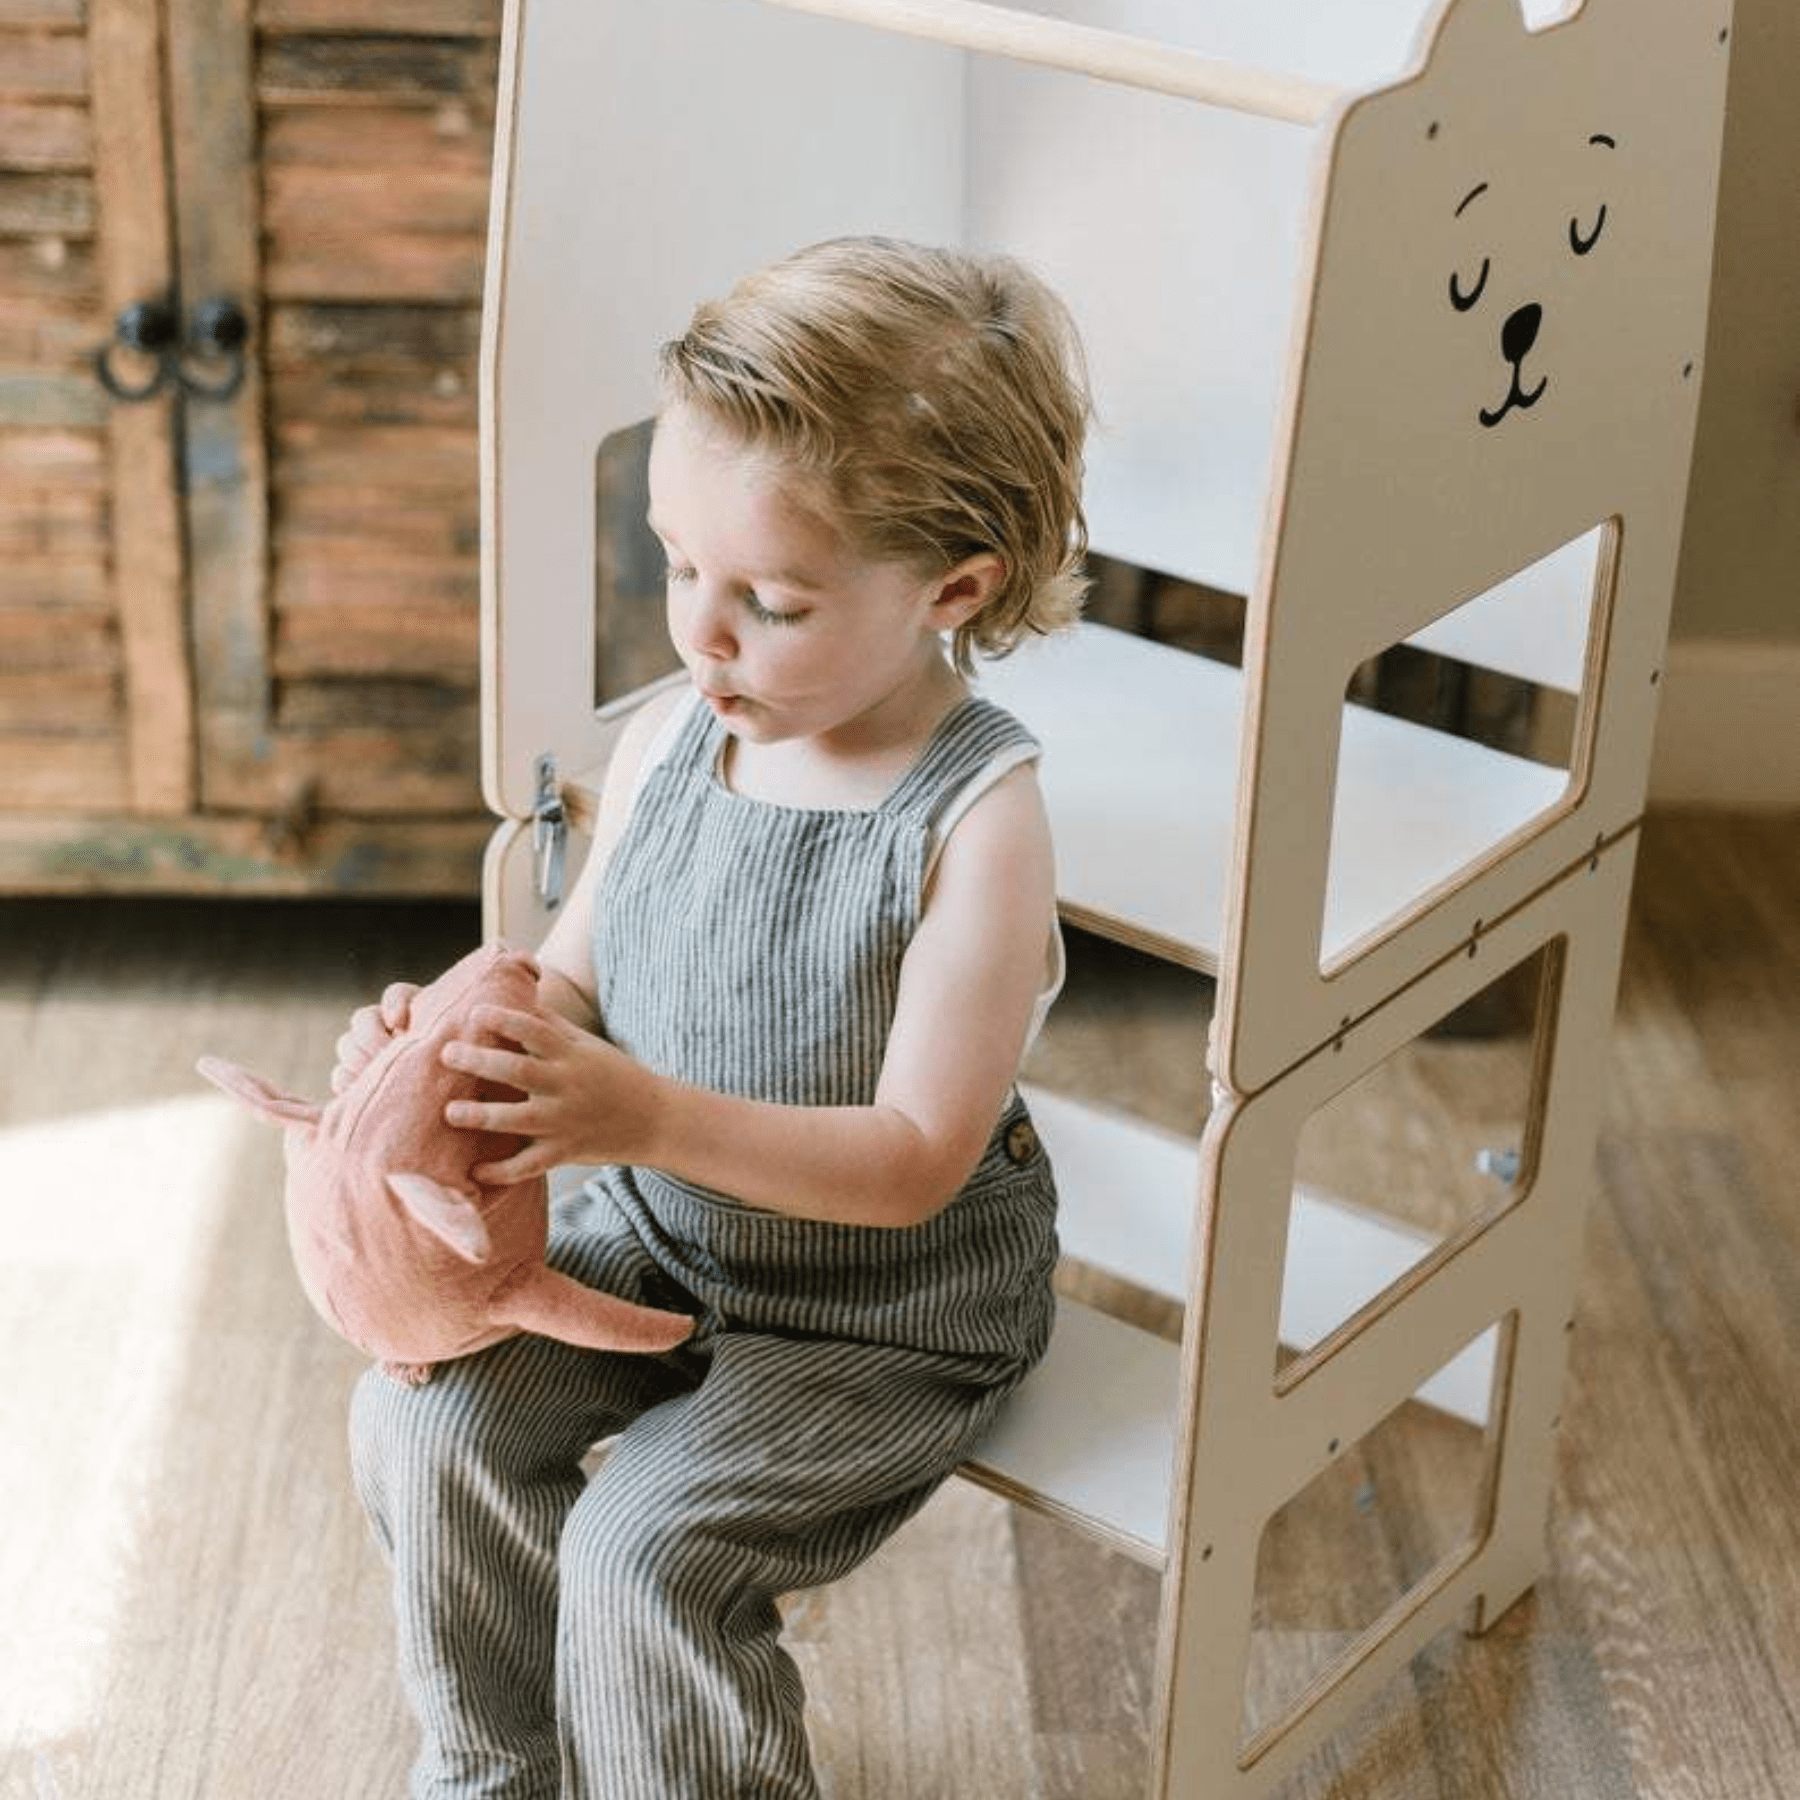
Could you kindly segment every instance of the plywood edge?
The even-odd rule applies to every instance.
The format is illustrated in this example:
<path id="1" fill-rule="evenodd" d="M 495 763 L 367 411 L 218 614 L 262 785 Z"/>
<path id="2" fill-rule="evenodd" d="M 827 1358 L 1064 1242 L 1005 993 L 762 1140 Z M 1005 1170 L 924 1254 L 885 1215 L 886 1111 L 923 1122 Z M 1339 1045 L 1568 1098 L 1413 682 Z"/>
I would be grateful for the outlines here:
<path id="1" fill-rule="evenodd" d="M 525 810 L 510 789 L 505 766 L 505 749 L 512 723 L 504 702 L 500 598 L 503 519 L 499 446 L 505 422 L 500 379 L 519 116 L 520 47 L 529 0 L 505 0 L 500 42 L 488 228 L 477 363 L 480 605 L 479 646 L 483 722 L 480 773 L 484 801 L 496 815 L 518 817 Z"/>

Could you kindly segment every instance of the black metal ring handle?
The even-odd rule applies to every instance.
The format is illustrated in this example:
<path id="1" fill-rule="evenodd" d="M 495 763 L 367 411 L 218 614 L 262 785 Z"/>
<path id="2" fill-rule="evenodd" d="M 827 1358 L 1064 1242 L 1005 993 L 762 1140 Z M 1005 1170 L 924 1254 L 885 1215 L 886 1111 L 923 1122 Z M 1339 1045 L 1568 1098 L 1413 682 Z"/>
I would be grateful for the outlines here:
<path id="1" fill-rule="evenodd" d="M 96 372 L 103 386 L 117 398 L 130 402 L 146 400 L 167 384 L 173 371 L 173 353 L 179 337 L 179 321 L 174 307 L 166 298 L 136 303 L 126 308 L 115 322 L 114 338 L 95 352 Z M 156 358 L 156 368 L 141 383 L 124 380 L 112 366 L 112 351 L 119 345 L 138 355 Z"/>
<path id="2" fill-rule="evenodd" d="M 196 377 L 184 363 L 176 371 L 184 390 L 201 398 L 221 401 L 232 397 L 242 385 L 247 371 L 246 347 L 249 339 L 249 322 L 243 310 L 231 300 L 216 297 L 197 306 L 191 314 L 187 344 L 190 355 L 202 361 L 224 361 L 227 365 L 224 376 L 215 382 Z"/>

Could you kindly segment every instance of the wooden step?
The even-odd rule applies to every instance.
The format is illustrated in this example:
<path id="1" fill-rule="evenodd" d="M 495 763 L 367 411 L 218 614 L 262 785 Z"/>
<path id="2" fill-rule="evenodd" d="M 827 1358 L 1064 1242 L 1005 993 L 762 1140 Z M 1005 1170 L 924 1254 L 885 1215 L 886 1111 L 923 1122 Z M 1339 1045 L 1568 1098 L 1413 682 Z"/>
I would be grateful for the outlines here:
<path id="1" fill-rule="evenodd" d="M 1071 1299 L 1061 1301 L 1050 1351 L 1022 1386 L 965 1472 L 970 1478 L 1074 1526 L 1138 1560 L 1160 1567 L 1164 1561 L 1179 1414 L 1182 1347 Z M 1198 1202 L 1198 1146 L 1176 1134 L 1030 1086 L 1025 1094 L 1056 1170 L 1064 1253 L 1159 1295 L 1182 1300 L 1189 1281 L 1191 1224 Z M 1278 1329 L 1287 1348 L 1309 1347 L 1385 1289 L 1434 1246 L 1429 1235 L 1312 1189 L 1297 1193 Z M 1492 1331 L 1485 1333 L 1421 1387 L 1415 1399 L 1477 1425 L 1486 1419 L 1495 1349 Z"/>
<path id="2" fill-rule="evenodd" d="M 1091 626 L 1029 645 L 983 671 L 980 690 L 1018 715 L 1045 744 L 1042 779 L 1057 848 L 1059 892 L 1066 916 L 1080 926 L 1205 972 L 1219 969 L 1230 874 L 1245 682 L 1235 668 L 1105 627 Z M 1328 963 L 1481 857 L 1485 851 L 1557 802 L 1568 786 L 1567 772 L 1357 706 L 1345 705 L 1322 958 Z"/>

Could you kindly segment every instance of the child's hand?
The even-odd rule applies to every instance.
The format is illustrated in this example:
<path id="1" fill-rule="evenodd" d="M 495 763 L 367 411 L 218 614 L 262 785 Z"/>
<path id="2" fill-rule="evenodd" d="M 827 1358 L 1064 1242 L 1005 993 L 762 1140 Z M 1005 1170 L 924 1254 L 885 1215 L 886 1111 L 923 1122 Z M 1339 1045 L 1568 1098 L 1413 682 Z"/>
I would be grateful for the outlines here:
<path id="1" fill-rule="evenodd" d="M 520 1135 L 529 1140 L 517 1153 L 501 1161 L 479 1165 L 470 1172 L 480 1182 L 497 1186 L 516 1182 L 568 1163 L 631 1162 L 636 1149 L 648 1141 L 647 1123 L 655 1101 L 656 1077 L 603 1039 L 549 1010 L 526 1012 L 483 1005 L 471 1015 L 470 1031 L 505 1039 L 505 1048 L 464 1038 L 451 1041 L 441 1054 L 446 1066 L 519 1091 L 523 1098 L 507 1101 L 456 1101 L 446 1106 L 446 1122 L 454 1127 Z"/>
<path id="2" fill-rule="evenodd" d="M 331 1092 L 341 1094 L 375 1056 L 408 1025 L 411 1003 L 421 989 L 416 983 L 396 982 L 385 988 L 379 1002 L 357 1009 L 335 1047 L 336 1062 L 330 1078 Z"/>

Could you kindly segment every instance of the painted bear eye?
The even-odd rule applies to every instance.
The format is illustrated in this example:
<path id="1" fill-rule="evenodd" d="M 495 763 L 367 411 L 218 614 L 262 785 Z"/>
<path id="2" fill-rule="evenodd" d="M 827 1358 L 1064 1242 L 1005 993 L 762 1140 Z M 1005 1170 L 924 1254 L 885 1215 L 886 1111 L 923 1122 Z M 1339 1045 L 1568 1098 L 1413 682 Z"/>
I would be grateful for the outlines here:
<path id="1" fill-rule="evenodd" d="M 1484 257 L 1472 288 L 1465 292 L 1461 286 L 1458 274 L 1453 271 L 1449 283 L 1449 297 L 1454 308 L 1459 312 L 1465 312 L 1471 309 L 1479 300 L 1487 282 L 1490 268 L 1490 260 Z"/>
<path id="2" fill-rule="evenodd" d="M 1569 240 L 1572 251 L 1578 256 L 1585 256 L 1595 245 L 1601 236 L 1607 217 L 1607 206 L 1603 202 L 1591 229 L 1584 234 L 1580 228 L 1579 220 L 1572 217 L 1569 223 Z"/>

